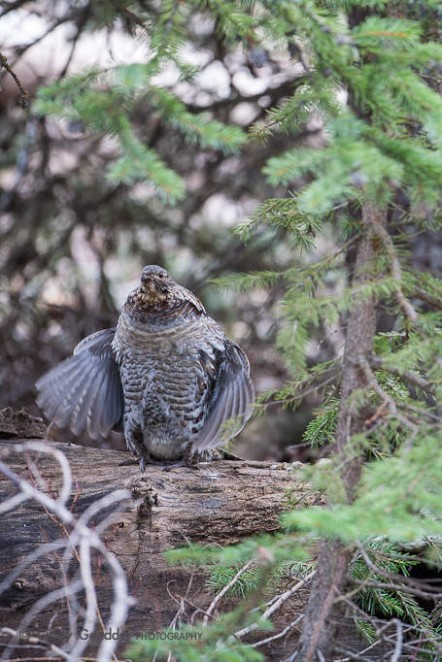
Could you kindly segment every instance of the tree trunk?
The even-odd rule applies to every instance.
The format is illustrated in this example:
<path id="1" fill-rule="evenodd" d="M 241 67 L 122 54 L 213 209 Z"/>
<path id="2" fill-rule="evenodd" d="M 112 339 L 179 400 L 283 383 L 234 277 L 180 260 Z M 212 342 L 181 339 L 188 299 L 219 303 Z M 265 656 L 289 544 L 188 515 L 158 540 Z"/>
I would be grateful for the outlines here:
<path id="1" fill-rule="evenodd" d="M 359 358 L 368 355 L 372 350 L 376 327 L 376 307 L 374 298 L 368 298 L 362 301 L 357 301 L 349 313 L 343 367 L 341 396 L 336 441 L 339 466 L 343 467 L 341 476 L 348 502 L 352 500 L 361 475 L 362 459 L 352 443 L 352 436 L 365 430 L 367 411 L 356 407 L 352 396 L 356 390 L 367 387 L 367 379 L 359 364 Z M 353 551 L 338 540 L 327 540 L 322 543 L 318 559 L 317 572 L 313 582 L 310 596 L 304 619 L 304 625 L 298 647 L 296 662 L 312 662 L 316 659 L 328 661 L 336 627 L 341 617 L 335 613 L 335 599 L 343 587 L 347 570 Z M 375 224 L 385 225 L 385 210 L 377 210 L 370 203 L 366 202 L 363 209 L 362 220 L 362 232 L 358 245 L 355 262 L 353 285 L 356 287 L 371 280 L 370 265 L 374 256 L 374 245 L 371 228 Z"/>
<path id="2" fill-rule="evenodd" d="M 322 501 L 300 478 L 299 466 L 266 462 L 227 461 L 223 460 L 200 464 L 197 469 L 182 467 L 167 472 L 158 466 L 147 466 L 143 476 L 137 466 L 119 466 L 129 458 L 127 453 L 86 448 L 74 445 L 57 443 L 50 446 L 63 451 L 71 466 L 74 487 L 68 505 L 76 519 L 92 504 L 117 489 L 128 487 L 130 496 L 121 502 L 101 538 L 114 553 L 126 572 L 130 593 L 136 600 L 123 631 L 119 633 L 118 649 L 121 654 L 132 637 L 157 631 L 171 624 L 179 609 L 181 622 L 189 622 L 198 610 L 205 610 L 215 595 L 206 586 L 207 570 L 186 566 L 173 566 L 165 560 L 163 552 L 192 542 L 231 545 L 253 534 L 278 530 L 280 513 L 297 503 L 301 506 Z M 32 499 L 1 516 L 0 535 L 0 582 L 31 553 L 44 544 L 67 536 L 71 530 Z M 1 626 L 19 630 L 22 617 L 42 598 L 59 588 L 79 570 L 74 558 L 69 569 L 62 570 L 62 549 L 49 553 L 23 569 L 10 587 L 0 597 Z M 24 439 L 0 441 L 0 458 L 12 472 L 29 481 L 54 498 L 61 490 L 60 466 L 51 456 L 16 449 Z M 73 608 L 63 597 L 40 613 L 24 633 L 60 646 L 69 639 L 68 620 Z M 97 591 L 97 601 L 105 625 L 112 600 L 112 587 L 106 567 L 93 559 L 94 580 Z M 0 504 L 14 493 L 14 483 L 0 473 Z M 104 631 L 91 636 L 88 654 L 94 655 Z M 33 651 L 17 648 L 12 655 L 13 659 L 30 658 Z M 94 530 L 112 510 L 108 508 L 93 518 Z"/>

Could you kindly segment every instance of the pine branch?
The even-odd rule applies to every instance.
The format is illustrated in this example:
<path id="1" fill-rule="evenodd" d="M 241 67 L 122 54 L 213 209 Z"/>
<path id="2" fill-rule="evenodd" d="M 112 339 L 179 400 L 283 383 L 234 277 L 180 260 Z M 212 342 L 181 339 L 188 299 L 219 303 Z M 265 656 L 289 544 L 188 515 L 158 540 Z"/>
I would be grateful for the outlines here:
<path id="1" fill-rule="evenodd" d="M 366 378 L 368 384 L 377 394 L 381 399 L 381 401 L 387 403 L 392 416 L 398 420 L 411 430 L 413 434 L 413 437 L 418 433 L 419 427 L 408 418 L 402 415 L 399 411 L 394 398 L 383 389 L 377 380 L 370 366 L 370 364 L 366 357 L 361 356 L 356 359 L 356 363 L 360 366 Z"/>
<path id="2" fill-rule="evenodd" d="M 235 584 L 239 579 L 243 573 L 247 571 L 252 565 L 254 563 L 254 559 L 252 559 L 243 566 L 240 569 L 230 581 L 219 591 L 210 604 L 205 613 L 204 618 L 202 624 L 205 628 L 208 624 L 209 618 L 211 618 L 215 610 L 217 605 L 222 598 Z"/>
<path id="3" fill-rule="evenodd" d="M 377 369 L 382 369 L 382 370 L 398 377 L 409 383 L 413 384 L 421 389 L 432 393 L 433 389 L 433 385 L 430 382 L 419 375 L 408 370 L 394 367 L 389 365 L 384 361 L 378 357 L 372 357 L 370 360 L 371 365 Z"/>
<path id="4" fill-rule="evenodd" d="M 402 575 L 392 575 L 391 572 L 387 572 L 372 561 L 364 546 L 358 542 L 357 547 L 359 552 L 367 565 L 373 572 L 374 576 L 379 575 L 386 579 L 389 585 L 381 584 L 385 589 L 389 588 L 393 590 L 408 590 L 415 595 L 424 599 L 432 599 L 434 600 L 442 597 L 442 592 L 436 590 L 432 591 L 423 591 L 416 586 L 416 581 L 408 578 Z M 396 578 L 397 583 L 393 581 Z M 370 578 L 368 581 L 371 582 Z"/>

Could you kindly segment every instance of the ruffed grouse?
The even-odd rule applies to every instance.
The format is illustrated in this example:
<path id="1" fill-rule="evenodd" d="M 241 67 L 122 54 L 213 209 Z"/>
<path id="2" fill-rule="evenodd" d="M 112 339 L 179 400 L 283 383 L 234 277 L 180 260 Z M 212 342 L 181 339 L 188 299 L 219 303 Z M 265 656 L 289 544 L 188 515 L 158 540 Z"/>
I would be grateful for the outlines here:
<path id="1" fill-rule="evenodd" d="M 170 461 L 203 454 L 220 446 L 240 432 L 250 415 L 254 399 L 254 389 L 250 379 L 248 358 L 240 347 L 226 338 L 220 326 L 208 316 L 202 304 L 192 292 L 176 283 L 163 268 L 154 265 L 144 267 L 141 276 L 141 285 L 130 293 L 115 328 L 99 331 L 89 336 L 77 345 L 72 356 L 47 373 L 36 384 L 39 393 L 37 402 L 48 418 L 59 427 L 69 427 L 76 435 L 86 430 L 92 438 L 104 437 L 113 428 L 123 425 L 127 447 L 140 462 L 141 469 L 152 460 Z"/>

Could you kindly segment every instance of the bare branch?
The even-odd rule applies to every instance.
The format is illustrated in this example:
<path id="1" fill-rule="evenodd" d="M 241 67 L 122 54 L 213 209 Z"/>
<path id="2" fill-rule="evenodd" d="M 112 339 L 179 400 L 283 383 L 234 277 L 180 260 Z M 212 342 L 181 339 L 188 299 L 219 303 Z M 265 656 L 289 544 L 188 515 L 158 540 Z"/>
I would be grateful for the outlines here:
<path id="1" fill-rule="evenodd" d="M 27 108 L 30 104 L 30 96 L 28 91 L 24 89 L 18 77 L 10 65 L 6 56 L 2 53 L 0 53 L 0 69 L 3 68 L 8 72 L 13 79 L 20 93 L 18 100 L 19 105 L 23 108 Z"/>
<path id="2" fill-rule="evenodd" d="M 395 647 L 394 652 L 391 658 L 391 662 L 399 662 L 402 651 L 403 637 L 403 625 L 399 619 L 393 619 L 392 623 L 396 624 L 396 643 Z"/>
<path id="3" fill-rule="evenodd" d="M 381 399 L 381 400 L 387 404 L 390 410 L 391 414 L 407 427 L 412 430 L 414 436 L 418 433 L 419 427 L 408 418 L 399 412 L 397 405 L 393 397 L 386 392 L 380 385 L 373 372 L 368 361 L 364 356 L 360 356 L 357 360 L 358 365 L 361 367 L 369 384 Z"/>
<path id="4" fill-rule="evenodd" d="M 80 592 L 85 591 L 86 608 L 83 626 L 90 633 L 94 631 L 98 617 L 103 626 L 98 608 L 92 568 L 92 551 L 97 552 L 109 568 L 113 587 L 113 600 L 107 627 L 117 630 L 125 623 L 132 600 L 128 593 L 126 576 L 118 560 L 106 547 L 99 536 L 112 520 L 109 516 L 96 527 L 90 528 L 89 523 L 90 519 L 101 511 L 130 497 L 129 490 L 117 490 L 93 503 L 78 519 L 66 506 L 72 490 L 72 475 L 68 461 L 62 452 L 41 442 L 27 442 L 14 445 L 10 453 L 35 451 L 52 456 L 58 463 L 61 470 L 62 482 L 57 499 L 42 491 L 46 487 L 35 464 L 31 473 L 32 477 L 37 479 L 38 488 L 20 477 L 5 464 L 0 461 L 0 471 L 20 490 L 19 494 L 7 500 L 2 506 L 5 512 L 27 500 L 32 499 L 41 505 L 50 517 L 60 522 L 67 538 L 49 543 L 29 554 L 3 581 L 0 586 L 0 592 L 6 590 L 15 580 L 22 569 L 43 555 L 61 549 L 65 549 L 62 561 L 62 568 L 75 556 L 79 562 L 80 573 L 61 587 L 40 598 L 24 616 L 17 631 L 25 630 L 44 609 L 61 599 L 71 600 Z M 70 654 L 64 653 L 65 659 L 79 659 L 88 644 L 87 639 L 81 639 L 72 630 L 69 644 Z M 98 659 L 107 662 L 113 655 L 117 642 L 110 638 L 103 639 L 98 651 Z M 17 640 L 17 632 L 6 646 L 2 659 L 8 660 Z M 71 624 L 71 631 L 75 623 L 75 619 Z M 8 455 L 8 448 L 2 455 Z M 70 534 L 67 527 L 71 528 Z"/>
<path id="5" fill-rule="evenodd" d="M 290 623 L 280 632 L 270 637 L 261 640 L 250 645 L 253 648 L 255 648 L 266 644 L 280 638 L 284 636 L 300 622 L 304 617 L 302 613 Z"/>
<path id="6" fill-rule="evenodd" d="M 26 639 L 26 647 L 31 646 L 38 646 L 46 649 L 51 651 L 63 659 L 70 660 L 70 655 L 57 646 L 47 641 L 42 640 L 38 637 L 32 636 Z M 14 641 L 20 639 L 20 632 L 11 628 L 7 627 L 2 627 L 0 630 L 0 634 L 11 635 Z M 45 659 L 49 660 L 52 659 L 52 655 L 50 658 L 38 658 L 41 659 Z M 20 657 L 20 661 L 24 659 L 23 657 Z M 35 656 L 32 660 L 36 660 Z"/>
<path id="7" fill-rule="evenodd" d="M 406 381 L 424 390 L 431 392 L 434 388 L 432 384 L 422 377 L 405 369 L 400 369 L 393 366 L 387 365 L 385 363 L 380 357 L 374 357 L 369 361 L 373 367 L 381 369 Z"/>
<path id="8" fill-rule="evenodd" d="M 298 582 L 292 587 L 279 596 L 277 600 L 262 614 L 262 619 L 268 619 L 289 599 L 297 592 L 311 581 L 314 576 L 316 571 L 313 571 L 304 578 Z M 258 625 L 255 623 L 236 632 L 234 636 L 240 638 L 245 636 L 258 629 Z"/>

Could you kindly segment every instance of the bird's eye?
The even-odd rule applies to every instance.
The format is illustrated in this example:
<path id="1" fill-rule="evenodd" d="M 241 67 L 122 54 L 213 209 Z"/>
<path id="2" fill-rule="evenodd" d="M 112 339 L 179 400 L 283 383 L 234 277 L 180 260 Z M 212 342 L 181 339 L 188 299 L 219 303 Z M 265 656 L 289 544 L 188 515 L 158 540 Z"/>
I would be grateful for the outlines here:
<path id="1" fill-rule="evenodd" d="M 159 278 L 163 279 L 164 278 L 164 274 L 160 273 L 158 275 Z"/>

